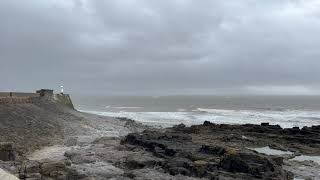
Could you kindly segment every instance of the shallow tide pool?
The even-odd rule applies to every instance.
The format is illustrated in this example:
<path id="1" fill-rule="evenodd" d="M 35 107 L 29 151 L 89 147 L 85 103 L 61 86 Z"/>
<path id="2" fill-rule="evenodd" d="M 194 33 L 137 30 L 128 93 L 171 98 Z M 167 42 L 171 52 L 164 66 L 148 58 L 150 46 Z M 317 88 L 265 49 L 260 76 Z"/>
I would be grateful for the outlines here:
<path id="1" fill-rule="evenodd" d="M 300 155 L 302 156 L 297 156 L 292 159 L 289 160 L 300 161 L 312 161 L 318 164 L 319 166 L 320 164 L 320 156 L 312 156 Z"/>
<path id="2" fill-rule="evenodd" d="M 286 155 L 291 155 L 294 153 L 289 151 L 284 151 L 273 149 L 272 149 L 268 146 L 264 147 L 258 148 L 249 148 L 247 149 L 253 150 L 259 153 L 269 155 L 279 155 L 277 156 Z"/>

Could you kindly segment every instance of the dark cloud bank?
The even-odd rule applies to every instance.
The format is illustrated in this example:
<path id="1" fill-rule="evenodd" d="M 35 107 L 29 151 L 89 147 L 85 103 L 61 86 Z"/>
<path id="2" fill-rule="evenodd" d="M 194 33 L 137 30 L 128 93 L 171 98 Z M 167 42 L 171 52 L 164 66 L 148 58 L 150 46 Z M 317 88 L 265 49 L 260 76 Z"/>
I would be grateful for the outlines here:
<path id="1" fill-rule="evenodd" d="M 254 0 L 200 0 L 110 0 L 106 1 L 94 0 L 45 0 L 30 0 L 26 1 L 14 0 L 0 0 L 0 90 L 20 90 L 29 91 L 39 87 L 57 88 L 64 83 L 68 92 L 79 94 L 93 93 L 108 94 L 187 94 L 246 93 L 319 94 L 320 80 L 320 35 L 320 2 L 316 0 L 270 0 L 266 1 Z"/>

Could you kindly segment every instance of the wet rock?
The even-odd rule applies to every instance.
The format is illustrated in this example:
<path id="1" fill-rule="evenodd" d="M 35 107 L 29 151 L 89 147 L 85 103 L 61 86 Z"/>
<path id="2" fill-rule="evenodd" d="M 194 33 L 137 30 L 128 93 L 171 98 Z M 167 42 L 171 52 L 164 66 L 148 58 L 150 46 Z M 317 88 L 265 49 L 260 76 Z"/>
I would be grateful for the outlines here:
<path id="1" fill-rule="evenodd" d="M 40 172 L 43 176 L 52 178 L 61 179 L 65 179 L 68 175 L 68 169 L 64 161 L 47 161 L 49 162 L 45 162 L 40 165 Z"/>
<path id="2" fill-rule="evenodd" d="M 163 166 L 164 169 L 172 175 L 176 175 L 179 174 L 184 175 L 191 176 L 191 172 L 189 171 L 190 169 L 191 171 L 193 162 L 190 160 L 186 158 L 183 158 L 178 157 L 171 159 L 166 162 Z"/>
<path id="3" fill-rule="evenodd" d="M 93 141 L 93 144 L 108 144 L 116 142 L 118 142 L 120 138 L 118 137 L 100 137 L 96 139 Z"/>
<path id="4" fill-rule="evenodd" d="M 253 177 L 257 178 L 266 179 L 270 177 L 277 179 L 292 179 L 293 177 L 292 173 L 287 172 L 282 169 L 282 158 L 281 160 L 277 158 L 271 158 L 269 157 L 256 154 L 240 152 L 241 153 L 235 152 L 231 152 L 233 153 L 228 152 L 223 158 L 220 163 L 219 167 L 233 173 L 243 173 L 248 174 L 248 177 Z M 274 161 L 276 160 L 277 162 Z"/>
<path id="5" fill-rule="evenodd" d="M 191 172 L 190 174 L 190 171 L 183 167 L 172 167 L 168 169 L 168 173 L 169 171 L 170 175 L 175 175 L 173 176 L 177 175 L 181 175 L 190 176 Z"/>
<path id="6" fill-rule="evenodd" d="M 124 122 L 125 122 L 124 127 L 125 127 L 129 129 L 133 132 L 139 132 L 149 127 L 149 126 L 144 125 L 141 123 L 139 123 L 134 120 L 124 117 L 119 117 L 115 118 L 121 121 Z"/>
<path id="7" fill-rule="evenodd" d="M 212 170 L 213 169 L 208 169 L 211 167 L 209 167 L 211 164 L 205 160 L 197 160 L 199 161 L 194 161 L 194 163 L 193 163 L 197 178 L 198 177 L 202 177 L 206 176 L 208 172 Z"/>
<path id="8" fill-rule="evenodd" d="M 128 177 L 134 177 L 131 179 L 140 180 L 197 180 L 200 178 L 195 178 L 181 175 L 181 174 L 174 175 L 170 175 L 170 173 L 164 173 L 159 170 L 151 168 L 148 168 L 144 169 L 140 169 L 132 171 L 130 171 L 130 176 Z M 178 171 L 183 172 L 183 170 L 181 169 L 179 170 L 175 170 Z"/>
<path id="9" fill-rule="evenodd" d="M 141 134 L 130 134 L 121 142 L 124 143 L 128 143 L 134 145 L 138 145 L 145 148 L 149 151 L 153 152 L 156 156 L 160 157 L 167 156 L 173 156 L 177 152 L 173 149 L 168 148 L 168 146 L 167 141 L 168 143 L 170 139 L 175 139 L 178 141 L 183 140 L 186 138 L 171 134 L 161 134 L 160 138 L 157 134 L 153 134 L 151 131 L 151 133 Z"/>
<path id="10" fill-rule="evenodd" d="M 75 164 L 70 167 L 77 173 L 77 175 L 82 178 L 77 178 L 79 179 L 89 177 L 102 177 L 106 179 L 109 178 L 109 179 L 112 178 L 123 175 L 124 171 L 123 170 L 116 167 L 109 163 L 105 162 L 95 162 L 97 163 L 79 164 Z"/>
<path id="11" fill-rule="evenodd" d="M 16 153 L 14 147 L 12 143 L 4 142 L 0 142 L 0 160 L 5 161 L 14 161 L 16 158 Z"/>
<path id="12" fill-rule="evenodd" d="M 41 180 L 42 176 L 40 173 L 30 173 L 32 174 L 28 174 L 25 176 L 26 180 Z"/>
<path id="13" fill-rule="evenodd" d="M 215 124 L 213 123 L 212 123 L 209 121 L 204 121 L 203 126 L 210 126 Z"/>
<path id="14" fill-rule="evenodd" d="M 78 139 L 75 137 L 70 137 L 72 138 L 68 138 L 65 143 L 66 146 L 76 146 L 78 143 Z"/>
<path id="15" fill-rule="evenodd" d="M 148 168 L 152 168 L 156 166 L 159 166 L 163 164 L 163 160 L 159 158 L 151 156 L 152 155 L 146 154 L 133 154 L 129 156 L 128 156 L 125 161 L 125 166 L 129 169 L 135 169 Z"/>
<path id="16" fill-rule="evenodd" d="M 209 178 L 214 179 L 219 176 L 222 179 L 236 179 L 239 177 L 233 175 L 240 173 L 243 179 L 271 178 L 272 179 L 292 179 L 291 174 L 282 169 L 282 165 L 283 159 L 276 157 L 270 157 L 245 150 L 241 151 L 229 147 L 225 144 L 230 142 L 224 141 L 222 137 L 228 136 L 228 134 L 221 135 L 217 133 L 206 133 L 213 130 L 218 131 L 220 128 L 229 129 L 236 134 L 232 134 L 235 138 L 231 139 L 232 142 L 244 142 L 243 138 L 235 133 L 239 129 L 234 129 L 233 125 L 216 125 L 207 121 L 206 126 L 180 127 L 181 128 L 174 127 L 165 131 L 145 131 L 142 133 L 134 133 L 127 136 L 122 140 L 122 144 L 134 145 L 152 153 L 156 157 L 162 159 L 162 163 L 158 164 L 166 173 L 175 176 L 180 175 L 201 178 Z M 145 162 L 136 160 L 133 161 L 128 159 L 126 163 L 130 164 L 130 169 L 143 169 L 148 167 Z M 204 128 L 196 133 L 187 134 L 183 129 L 190 129 L 192 128 L 199 129 Z M 219 141 L 220 145 L 205 144 L 205 142 L 211 141 L 213 136 L 215 141 Z M 243 127 L 250 130 L 257 130 L 251 128 L 256 126 L 247 125 Z M 266 126 L 257 131 L 271 131 Z M 187 131 L 191 133 L 196 131 Z"/>
<path id="17" fill-rule="evenodd" d="M 181 124 L 173 126 L 173 128 L 178 129 L 182 129 L 186 127 L 186 125 L 182 123 Z"/>
<path id="18" fill-rule="evenodd" d="M 268 127 L 269 129 L 280 130 L 282 129 L 280 125 L 269 125 Z"/>
<path id="19" fill-rule="evenodd" d="M 283 130 L 283 132 L 287 133 L 285 134 L 295 135 L 300 133 L 300 128 L 298 127 L 294 127 L 292 128 L 288 128 Z"/>
<path id="20" fill-rule="evenodd" d="M 220 163 L 221 168 L 225 169 L 231 172 L 244 173 L 248 173 L 254 176 L 263 178 L 265 174 L 271 175 L 269 174 L 274 174 L 279 173 L 280 169 L 278 166 L 269 159 L 260 155 L 244 153 L 229 153 L 224 157 Z"/>
<path id="21" fill-rule="evenodd" d="M 29 179 L 40 180 L 42 178 L 41 171 L 41 163 L 37 161 L 33 161 L 29 160 L 28 161 L 24 161 L 20 166 L 19 164 L 19 168 L 18 172 L 20 180 L 21 179 Z"/>
<path id="22" fill-rule="evenodd" d="M 203 145 L 200 150 L 201 153 L 216 155 L 219 155 L 220 156 L 225 154 L 226 153 L 226 149 L 224 147 L 214 146 Z"/>
<path id="23" fill-rule="evenodd" d="M 270 157 L 278 166 L 282 166 L 284 161 L 284 158 L 279 156 L 272 156 L 274 157 Z"/>
<path id="24" fill-rule="evenodd" d="M 89 152 L 84 152 L 77 150 L 69 150 L 71 151 L 66 151 L 64 155 L 66 157 L 73 163 L 75 164 L 88 163 L 92 163 L 97 161 L 97 157 L 93 156 L 94 155 Z"/>
<path id="25" fill-rule="evenodd" d="M 40 164 L 40 162 L 36 161 L 27 161 L 25 167 L 25 172 L 29 174 L 35 173 L 39 173 L 41 169 Z"/>

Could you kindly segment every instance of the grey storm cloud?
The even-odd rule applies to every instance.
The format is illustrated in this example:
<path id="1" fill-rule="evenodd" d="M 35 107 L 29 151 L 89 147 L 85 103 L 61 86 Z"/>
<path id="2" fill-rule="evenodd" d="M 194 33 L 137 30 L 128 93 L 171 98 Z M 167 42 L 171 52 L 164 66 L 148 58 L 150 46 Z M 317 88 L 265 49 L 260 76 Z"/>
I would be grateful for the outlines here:
<path id="1" fill-rule="evenodd" d="M 110 0 L 106 1 L 96 0 L 30 0 L 26 1 L 12 0 L 0 0 L 0 90 L 22 90 L 29 91 L 41 87 L 55 88 L 63 84 L 70 93 L 130 94 L 213 93 L 234 92 L 265 93 L 265 91 L 287 93 L 319 93 L 320 81 L 320 35 L 320 2 L 316 0 L 271 0 L 267 1 L 251 0 L 144 0 Z"/>

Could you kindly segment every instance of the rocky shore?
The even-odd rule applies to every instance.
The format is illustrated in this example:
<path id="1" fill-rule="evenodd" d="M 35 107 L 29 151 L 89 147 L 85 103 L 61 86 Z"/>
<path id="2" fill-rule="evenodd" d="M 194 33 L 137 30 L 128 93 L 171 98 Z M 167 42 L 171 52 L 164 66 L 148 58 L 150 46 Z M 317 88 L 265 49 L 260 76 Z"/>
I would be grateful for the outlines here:
<path id="1" fill-rule="evenodd" d="M 103 179 L 135 179 L 139 180 L 150 179 L 181 179 L 185 180 L 200 179 L 212 179 L 216 180 L 233 179 L 277 179 L 281 180 L 292 179 L 320 179 L 320 166 L 315 160 L 320 154 L 320 126 L 283 129 L 279 126 L 266 123 L 259 125 L 248 124 L 244 125 L 228 125 L 205 122 L 201 125 L 196 125 L 189 127 L 181 124 L 171 128 L 162 129 L 149 127 L 129 119 L 98 116 L 79 112 L 69 107 L 64 106 L 54 101 L 37 104 L 29 104 L 0 107 L 0 180 L 17 178 L 31 180 L 51 180 L 55 179 L 66 180 L 80 179 L 84 180 Z M 311 161 L 303 161 L 303 157 L 311 157 Z"/>
<path id="2" fill-rule="evenodd" d="M 297 128 L 283 129 L 276 125 L 271 125 L 264 123 L 261 125 L 221 125 L 208 122 L 204 122 L 204 124 L 190 127 L 186 127 L 182 124 L 165 130 L 147 130 L 142 133 L 136 133 L 130 134 L 121 142 L 130 149 L 141 150 L 149 152 L 155 159 L 152 163 L 150 161 L 130 161 L 125 165 L 129 169 L 139 169 L 147 167 L 151 168 L 158 167 L 163 171 L 171 175 L 176 175 L 180 174 L 185 176 L 209 179 L 293 179 L 294 176 L 306 179 L 309 178 L 319 178 L 320 166 L 310 162 L 309 166 L 314 168 L 314 172 L 306 176 L 294 170 L 299 162 L 289 160 L 302 154 L 316 155 L 320 155 L 320 126 L 306 127 L 301 129 Z M 291 152 L 284 155 L 268 155 L 268 153 L 262 154 L 254 150 L 255 147 L 265 147 L 267 146 L 285 152 Z M 300 167 L 308 167 L 308 162 L 302 162 Z"/>

